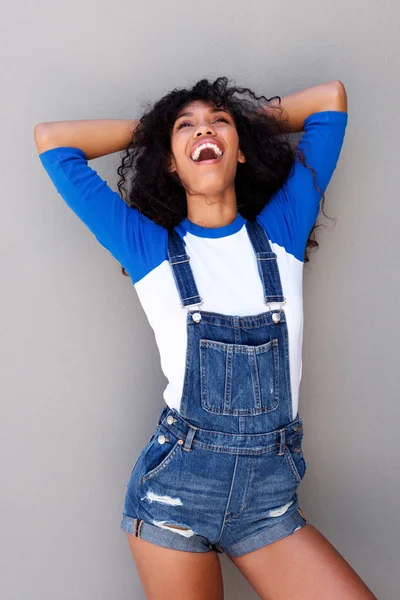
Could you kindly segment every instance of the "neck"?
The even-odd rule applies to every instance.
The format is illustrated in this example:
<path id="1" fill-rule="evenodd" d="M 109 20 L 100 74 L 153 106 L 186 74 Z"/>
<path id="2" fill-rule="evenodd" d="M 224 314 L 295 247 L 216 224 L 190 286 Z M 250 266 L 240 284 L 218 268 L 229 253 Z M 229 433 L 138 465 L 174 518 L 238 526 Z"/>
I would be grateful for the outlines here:
<path id="1" fill-rule="evenodd" d="M 212 228 L 228 225 L 234 221 L 238 212 L 237 208 L 235 190 L 231 188 L 220 194 L 212 195 L 193 195 L 187 196 L 188 216 L 189 221 L 200 226 Z"/>

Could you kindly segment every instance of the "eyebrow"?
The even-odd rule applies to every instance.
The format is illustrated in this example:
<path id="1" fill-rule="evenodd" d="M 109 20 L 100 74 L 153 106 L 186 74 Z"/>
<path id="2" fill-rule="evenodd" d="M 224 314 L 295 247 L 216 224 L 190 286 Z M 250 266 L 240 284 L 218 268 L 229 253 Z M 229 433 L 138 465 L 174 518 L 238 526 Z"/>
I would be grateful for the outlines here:
<path id="1" fill-rule="evenodd" d="M 230 115 L 229 111 L 225 110 L 227 109 L 219 108 L 212 108 L 211 110 L 210 108 L 210 113 L 223 112 L 224 112 Z M 181 118 L 185 116 L 193 116 L 194 113 L 192 112 L 183 112 L 185 113 L 181 113 L 176 119 L 176 121 Z"/>

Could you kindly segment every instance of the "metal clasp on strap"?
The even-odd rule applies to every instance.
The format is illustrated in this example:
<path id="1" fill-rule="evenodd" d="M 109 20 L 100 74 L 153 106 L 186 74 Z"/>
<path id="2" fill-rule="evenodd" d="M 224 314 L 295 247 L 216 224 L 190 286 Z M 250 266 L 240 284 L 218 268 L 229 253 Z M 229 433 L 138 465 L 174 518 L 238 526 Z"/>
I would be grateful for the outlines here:
<path id="1" fill-rule="evenodd" d="M 170 264 L 173 265 L 185 262 L 189 262 L 190 258 L 189 255 L 185 254 L 177 255 L 170 259 Z M 174 262 L 173 258 L 178 259 L 182 259 L 180 260 L 175 260 Z"/>
<path id="2" fill-rule="evenodd" d="M 267 306 L 269 306 L 270 311 L 272 314 L 272 321 L 276 324 L 277 324 L 281 321 L 281 317 L 282 307 L 286 302 L 286 297 L 283 302 L 279 303 L 280 307 L 279 308 L 279 312 L 272 312 L 273 310 L 271 306 L 268 305 L 272 304 L 276 304 L 276 302 L 265 302 Z"/>
<path id="3" fill-rule="evenodd" d="M 200 309 L 196 308 L 192 311 L 191 308 L 197 306 L 197 307 L 201 306 L 204 302 L 203 300 L 198 303 L 187 306 L 188 312 L 192 317 L 193 321 L 197 323 L 201 321 L 201 314 Z"/>

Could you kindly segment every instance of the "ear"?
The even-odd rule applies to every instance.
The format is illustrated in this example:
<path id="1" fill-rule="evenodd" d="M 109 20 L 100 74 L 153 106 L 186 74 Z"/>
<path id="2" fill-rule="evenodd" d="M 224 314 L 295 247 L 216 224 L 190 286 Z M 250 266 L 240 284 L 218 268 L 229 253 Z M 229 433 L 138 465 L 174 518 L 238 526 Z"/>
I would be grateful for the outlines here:
<path id="1" fill-rule="evenodd" d="M 175 160 L 173 156 L 172 155 L 170 159 L 169 172 L 173 172 L 176 171 L 176 165 Z"/>
<path id="2" fill-rule="evenodd" d="M 245 163 L 246 161 L 246 159 L 244 155 L 240 149 L 238 149 L 238 162 Z"/>

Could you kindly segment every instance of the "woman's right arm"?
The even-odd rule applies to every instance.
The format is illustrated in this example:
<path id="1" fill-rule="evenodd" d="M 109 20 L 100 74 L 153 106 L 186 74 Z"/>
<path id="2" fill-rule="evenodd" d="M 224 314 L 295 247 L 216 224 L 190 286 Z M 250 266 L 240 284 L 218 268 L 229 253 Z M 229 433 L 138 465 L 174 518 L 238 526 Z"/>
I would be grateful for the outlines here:
<path id="1" fill-rule="evenodd" d="M 100 120 L 78 120 L 40 123 L 35 126 L 34 131 L 35 143 L 39 153 L 56 147 L 65 146 L 80 148 L 85 154 L 88 160 L 94 159 L 105 155 L 124 150 L 132 140 L 134 131 L 140 120 L 108 119 Z"/>
<path id="2" fill-rule="evenodd" d="M 70 208 L 88 228 L 97 239 L 125 268 L 134 284 L 165 259 L 166 230 L 126 203 L 88 163 L 88 161 L 113 152 L 123 151 L 133 139 L 133 131 L 139 121 L 110 119 L 109 120 L 69 121 L 37 124 L 35 128 L 35 141 L 41 163 L 59 194 Z"/>

